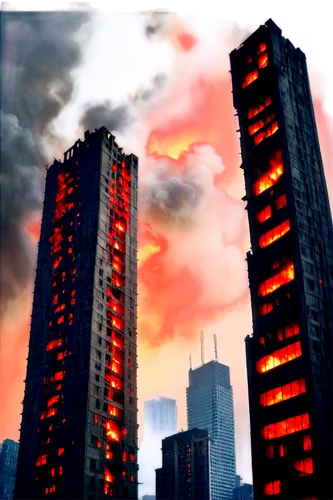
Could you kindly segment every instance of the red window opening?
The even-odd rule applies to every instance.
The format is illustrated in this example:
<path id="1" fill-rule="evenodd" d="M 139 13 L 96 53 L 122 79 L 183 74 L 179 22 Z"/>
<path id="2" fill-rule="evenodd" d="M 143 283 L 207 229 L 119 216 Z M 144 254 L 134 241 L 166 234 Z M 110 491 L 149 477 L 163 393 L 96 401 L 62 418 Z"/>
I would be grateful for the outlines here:
<path id="1" fill-rule="evenodd" d="M 258 65 L 259 69 L 263 69 L 264 68 L 268 65 L 269 61 L 267 52 L 266 52 L 259 56 L 258 61 Z"/>
<path id="2" fill-rule="evenodd" d="M 64 370 L 62 371 L 56 372 L 54 378 L 57 382 L 57 380 L 61 380 L 63 379 L 65 375 L 65 371 Z"/>
<path id="3" fill-rule="evenodd" d="M 288 449 L 286 445 L 282 444 L 280 444 L 279 449 L 279 456 L 280 458 L 284 457 L 288 455 Z"/>
<path id="4" fill-rule="evenodd" d="M 276 209 L 278 210 L 286 206 L 287 204 L 286 194 L 284 194 L 280 196 L 275 200 Z"/>
<path id="5" fill-rule="evenodd" d="M 308 451 L 312 450 L 312 440 L 311 436 L 307 435 L 308 436 L 303 436 L 303 451 Z"/>
<path id="6" fill-rule="evenodd" d="M 276 495 L 280 493 L 280 481 L 278 480 L 279 481 L 275 481 L 268 483 L 267 482 L 264 486 L 264 494 L 265 496 L 269 496 Z"/>
<path id="7" fill-rule="evenodd" d="M 259 76 L 258 70 L 255 70 L 247 74 L 242 84 L 242 89 L 246 88 L 248 86 L 256 80 Z"/>
<path id="8" fill-rule="evenodd" d="M 248 111 L 248 119 L 250 119 L 262 112 L 262 111 L 270 105 L 272 104 L 272 99 L 269 95 L 269 97 L 267 97 L 263 103 L 253 108 L 249 108 Z"/>
<path id="9" fill-rule="evenodd" d="M 63 473 L 63 466 L 59 466 L 59 470 L 58 468 L 59 472 L 59 475 L 62 475 Z"/>
<path id="10" fill-rule="evenodd" d="M 120 441 L 121 437 L 121 432 L 117 424 L 112 420 L 106 420 L 103 424 L 103 426 L 106 430 L 106 434 L 107 438 L 116 441 Z"/>
<path id="11" fill-rule="evenodd" d="M 270 204 L 260 211 L 258 213 L 256 216 L 257 221 L 260 223 L 262 223 L 267 220 L 272 216 L 272 212 Z"/>
<path id="12" fill-rule="evenodd" d="M 267 46 L 265 42 L 261 42 L 259 45 L 258 51 L 257 53 L 258 55 L 267 50 Z"/>
<path id="13" fill-rule="evenodd" d="M 278 182 L 284 171 L 282 159 L 281 151 L 277 151 L 272 157 L 269 162 L 270 167 L 268 171 L 262 173 L 258 180 L 254 183 L 253 188 L 253 192 L 256 197 L 271 187 Z"/>
<path id="14" fill-rule="evenodd" d="M 109 404 L 108 407 L 108 414 L 109 414 L 116 417 L 120 417 L 120 409 L 114 406 Z"/>
<path id="15" fill-rule="evenodd" d="M 260 338 L 260 342 L 264 345 L 274 338 L 274 341 L 282 342 L 284 340 L 291 337 L 296 335 L 300 332 L 299 328 L 299 324 L 300 323 L 296 322 L 294 323 L 289 325 L 283 328 L 278 330 L 276 334 L 274 336 L 270 333 L 269 333 L 264 336 Z"/>
<path id="16" fill-rule="evenodd" d="M 281 365 L 293 360 L 301 356 L 302 354 L 300 341 L 299 341 L 277 350 L 266 356 L 257 361 L 256 365 L 256 369 L 258 373 L 264 373 L 271 370 L 276 368 Z"/>
<path id="17" fill-rule="evenodd" d="M 305 393 L 306 391 L 305 379 L 304 378 L 286 384 L 282 386 L 272 389 L 267 392 L 261 394 L 259 398 L 261 406 L 265 407 L 273 405 Z"/>
<path id="18" fill-rule="evenodd" d="M 269 440 L 278 438 L 310 428 L 309 414 L 307 412 L 306 414 L 300 415 L 283 420 L 279 422 L 274 423 L 264 426 L 261 430 L 261 434 L 264 439 Z"/>
<path id="19" fill-rule="evenodd" d="M 59 448 L 58 451 L 58 456 L 61 456 L 64 452 L 65 451 L 64 448 Z"/>
<path id="20" fill-rule="evenodd" d="M 269 459 L 274 459 L 274 445 L 271 445 L 266 448 L 266 457 Z"/>
<path id="21" fill-rule="evenodd" d="M 290 229 L 290 221 L 286 220 L 274 228 L 260 236 L 258 241 L 260 248 L 264 248 L 268 246 L 274 242 L 275 241 L 283 237 Z"/>
<path id="22" fill-rule="evenodd" d="M 259 314 L 263 316 L 271 312 L 273 309 L 274 308 L 273 303 L 265 303 L 259 307 Z"/>
<path id="23" fill-rule="evenodd" d="M 270 278 L 261 283 L 258 287 L 258 292 L 259 296 L 263 297 L 268 295 L 272 293 L 279 288 L 285 284 L 289 283 L 290 281 L 294 280 L 294 267 L 293 263 L 290 263 L 284 267 L 281 271 Z"/>
<path id="24" fill-rule="evenodd" d="M 101 448 L 101 441 L 99 438 L 97 441 L 97 448 Z"/>
<path id="25" fill-rule="evenodd" d="M 257 132 L 263 127 L 264 127 L 265 124 L 263 120 L 259 120 L 248 126 L 248 132 L 250 136 L 254 135 Z"/>
<path id="26" fill-rule="evenodd" d="M 265 139 L 276 133 L 278 130 L 279 129 L 277 121 L 276 121 L 269 125 L 268 125 L 264 131 L 260 132 L 256 135 L 254 137 L 254 144 L 257 145 L 263 141 Z"/>
<path id="27" fill-rule="evenodd" d="M 63 343 L 63 339 L 54 339 L 56 340 L 52 340 L 47 344 L 46 349 L 46 351 L 49 351 L 58 347 L 62 345 Z"/>
<path id="28" fill-rule="evenodd" d="M 94 414 L 93 419 L 94 423 L 97 424 L 99 423 L 99 418 L 98 414 Z"/>
<path id="29" fill-rule="evenodd" d="M 48 399 L 47 403 L 47 407 L 50 407 L 57 403 L 59 400 L 59 395 L 55 395 L 57 396 L 54 396 Z"/>
<path id="30" fill-rule="evenodd" d="M 57 320 L 57 324 L 60 324 L 64 323 L 65 319 L 65 318 L 64 316 L 60 316 Z"/>
<path id="31" fill-rule="evenodd" d="M 300 472 L 298 475 L 300 476 L 304 476 L 308 475 L 313 474 L 314 470 L 313 469 L 313 459 L 311 458 L 307 458 L 303 459 L 297 460 L 293 462 L 293 465 L 296 470 Z"/>
<path id="32" fill-rule="evenodd" d="M 37 467 L 47 464 L 48 455 L 47 454 L 43 454 L 41 455 L 37 458 L 36 465 Z"/>

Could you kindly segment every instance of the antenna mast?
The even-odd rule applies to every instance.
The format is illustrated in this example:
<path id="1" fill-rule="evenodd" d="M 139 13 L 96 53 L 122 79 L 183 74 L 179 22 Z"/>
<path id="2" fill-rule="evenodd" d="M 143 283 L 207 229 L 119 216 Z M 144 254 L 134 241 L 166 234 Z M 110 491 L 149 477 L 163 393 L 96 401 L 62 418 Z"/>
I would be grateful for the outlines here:
<path id="1" fill-rule="evenodd" d="M 204 363 L 204 340 L 203 333 L 204 333 L 202 329 L 201 331 L 200 337 L 201 351 L 201 365 L 205 364 Z"/>
<path id="2" fill-rule="evenodd" d="M 189 354 L 189 360 L 190 370 L 192 370 L 192 361 L 191 354 Z"/>
<path id="3" fill-rule="evenodd" d="M 214 339 L 214 344 L 215 358 L 216 363 L 218 360 L 217 342 L 217 338 L 216 334 L 213 335 Z"/>

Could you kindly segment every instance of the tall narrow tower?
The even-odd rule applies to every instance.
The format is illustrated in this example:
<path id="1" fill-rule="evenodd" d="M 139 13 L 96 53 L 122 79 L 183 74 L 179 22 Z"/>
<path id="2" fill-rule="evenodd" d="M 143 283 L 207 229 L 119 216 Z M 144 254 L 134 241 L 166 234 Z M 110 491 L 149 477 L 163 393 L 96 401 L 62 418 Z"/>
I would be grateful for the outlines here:
<path id="1" fill-rule="evenodd" d="M 228 366 L 215 361 L 211 361 L 195 369 L 189 371 L 189 386 L 186 390 L 187 408 L 187 421 L 189 430 L 196 428 L 208 430 L 210 441 L 210 500 L 231 500 L 235 483 L 235 444 L 234 421 L 233 392 L 230 380 L 230 371 Z"/>
<path id="2" fill-rule="evenodd" d="M 44 206 L 34 296 L 26 383 L 23 410 L 15 498 L 74 498 L 97 499 L 110 497 L 137 499 L 137 493 L 136 291 L 137 287 L 136 235 L 137 231 L 137 192 L 138 160 L 134 155 L 125 155 L 117 145 L 113 136 L 103 127 L 93 133 L 86 132 L 84 141 L 79 140 L 65 153 L 63 163 L 56 161 L 47 171 Z"/>
<path id="3" fill-rule="evenodd" d="M 236 50 L 230 54 L 234 104 L 238 114 L 241 136 L 241 145 L 252 250 L 247 255 L 253 319 L 253 335 L 246 337 L 246 344 L 252 448 L 254 495 L 257 499 L 272 495 L 290 499 L 333 499 L 332 482 L 332 334 L 333 330 L 332 269 L 333 259 L 332 222 L 309 84 L 305 55 L 281 35 L 281 30 L 270 20 L 255 32 Z"/>

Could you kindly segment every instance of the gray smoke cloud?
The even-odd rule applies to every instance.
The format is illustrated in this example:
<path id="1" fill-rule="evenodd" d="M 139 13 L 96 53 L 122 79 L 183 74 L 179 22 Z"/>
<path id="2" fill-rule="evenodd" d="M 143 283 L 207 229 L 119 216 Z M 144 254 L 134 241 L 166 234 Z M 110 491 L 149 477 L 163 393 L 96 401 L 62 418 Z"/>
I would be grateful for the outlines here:
<path id="1" fill-rule="evenodd" d="M 147 12 L 143 13 L 145 20 L 145 34 L 149 39 L 162 38 L 168 33 L 170 27 L 173 26 L 178 17 L 176 13 L 165 10 L 155 10 L 157 11 Z"/>
<path id="2" fill-rule="evenodd" d="M 213 175 L 211 170 L 207 165 L 197 163 L 192 165 L 188 165 L 181 174 L 174 175 L 172 167 L 167 164 L 147 174 L 143 182 L 140 197 L 140 203 L 144 213 L 155 220 L 165 225 L 176 227 L 183 227 L 196 225 L 200 219 L 200 211 L 208 200 L 209 196 L 213 189 Z"/>
<path id="3" fill-rule="evenodd" d="M 34 259 L 23 225 L 31 213 L 42 208 L 43 176 L 43 168 L 51 159 L 47 149 L 48 142 L 54 138 L 52 122 L 71 99 L 74 88 L 74 81 L 71 72 L 80 64 L 81 58 L 80 46 L 75 36 L 81 26 L 89 20 L 89 13 L 76 12 L 14 13 L 6 12 L 1 14 L 2 44 L 1 140 L 2 145 L 0 186 L 1 190 L 0 253 L 2 271 L 0 281 L 2 307 L 15 297 L 32 278 Z"/>
<path id="4" fill-rule="evenodd" d="M 107 100 L 100 104 L 87 104 L 83 115 L 80 120 L 80 124 L 86 129 L 93 129 L 105 126 L 110 132 L 121 131 L 125 129 L 133 120 L 127 105 L 121 105 L 114 107 L 111 101 Z"/>
<path id="5" fill-rule="evenodd" d="M 141 107 L 143 106 L 150 105 L 154 101 L 157 96 L 161 94 L 161 92 L 166 85 L 167 81 L 167 76 L 162 73 L 157 73 L 152 79 L 149 85 L 138 89 L 131 97 L 130 95 L 130 101 L 134 103 L 134 105 Z"/>

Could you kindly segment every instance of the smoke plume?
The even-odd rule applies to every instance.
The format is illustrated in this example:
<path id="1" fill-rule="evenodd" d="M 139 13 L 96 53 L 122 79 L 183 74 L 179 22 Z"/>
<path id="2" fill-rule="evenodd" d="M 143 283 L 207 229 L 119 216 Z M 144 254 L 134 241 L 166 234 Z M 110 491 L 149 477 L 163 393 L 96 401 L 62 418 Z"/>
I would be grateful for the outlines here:
<path id="1" fill-rule="evenodd" d="M 81 118 L 80 123 L 84 128 L 92 130 L 105 126 L 110 132 L 123 131 L 133 120 L 127 105 L 121 105 L 114 107 L 110 101 L 106 101 L 100 104 L 87 104 L 84 113 Z"/>
<path id="2" fill-rule="evenodd" d="M 51 160 L 51 146 L 55 138 L 52 122 L 72 97 L 74 88 L 74 80 L 71 72 L 78 66 L 81 60 L 81 52 L 79 44 L 75 39 L 76 32 L 88 19 L 88 13 L 54 13 L 2 13 L 3 53 L 1 131 L 2 148 L 1 165 L 1 190 L 2 194 L 0 248 L 1 262 L 3 271 L 1 275 L 1 302 L 4 307 L 31 282 L 35 257 L 23 226 L 33 218 L 36 211 L 40 214 L 42 203 L 43 181 L 42 167 Z"/>

